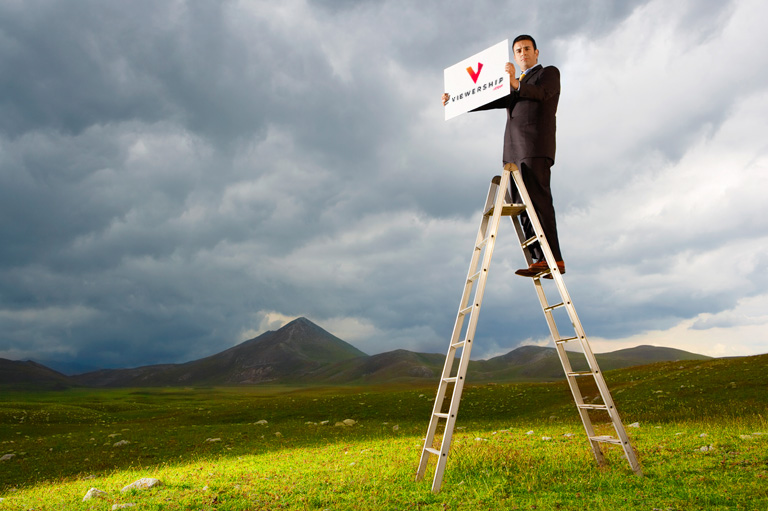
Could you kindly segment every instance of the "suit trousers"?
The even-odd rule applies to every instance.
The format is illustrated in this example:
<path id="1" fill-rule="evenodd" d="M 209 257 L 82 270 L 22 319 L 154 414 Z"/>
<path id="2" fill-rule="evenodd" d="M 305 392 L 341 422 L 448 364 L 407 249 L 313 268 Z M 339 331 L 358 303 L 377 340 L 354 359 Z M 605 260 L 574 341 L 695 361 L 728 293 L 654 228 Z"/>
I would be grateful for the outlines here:
<path id="1" fill-rule="evenodd" d="M 545 157 L 527 158 L 515 162 L 521 172 L 522 178 L 537 214 L 538 218 L 556 261 L 563 261 L 558 239 L 556 221 L 550 185 L 552 160 Z M 524 233 L 527 239 L 536 236 L 527 211 L 520 216 Z M 544 260 L 544 256 L 538 243 L 534 243 L 528 247 L 534 262 Z M 520 195 L 513 181 L 510 182 L 513 202 L 522 202 Z"/>

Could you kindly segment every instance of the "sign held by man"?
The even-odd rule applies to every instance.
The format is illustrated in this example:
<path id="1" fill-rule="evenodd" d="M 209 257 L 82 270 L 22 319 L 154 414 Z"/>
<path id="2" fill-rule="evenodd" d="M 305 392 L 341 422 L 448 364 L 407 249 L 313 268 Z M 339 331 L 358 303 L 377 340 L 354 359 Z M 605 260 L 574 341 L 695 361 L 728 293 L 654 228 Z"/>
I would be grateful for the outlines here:
<path id="1" fill-rule="evenodd" d="M 491 102 L 509 94 L 509 87 L 508 76 L 504 71 L 504 66 L 509 60 L 509 44 L 507 39 L 444 70 L 444 79 L 445 91 L 451 96 L 445 107 L 445 121 Z"/>

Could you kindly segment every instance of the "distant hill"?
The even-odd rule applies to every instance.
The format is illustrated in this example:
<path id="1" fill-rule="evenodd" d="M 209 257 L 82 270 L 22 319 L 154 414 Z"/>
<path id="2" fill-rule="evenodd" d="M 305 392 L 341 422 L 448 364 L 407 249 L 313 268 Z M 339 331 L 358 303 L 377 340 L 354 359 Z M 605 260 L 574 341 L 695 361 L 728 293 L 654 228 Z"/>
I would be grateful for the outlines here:
<path id="1" fill-rule="evenodd" d="M 350 360 L 324 367 L 306 376 L 316 382 L 355 384 L 436 380 L 441 373 L 446 355 L 417 353 L 404 350 L 397 350 L 377 355 Z M 565 378 L 563 369 L 555 348 L 534 346 L 522 346 L 503 355 L 486 360 L 472 360 L 469 364 L 467 378 L 468 382 L 551 381 Z M 669 348 L 649 346 L 638 347 L 595 355 L 602 371 L 649 364 L 661 361 L 696 360 L 707 360 L 711 357 Z M 573 370 L 584 370 L 588 368 L 584 356 L 579 353 L 568 353 Z"/>
<path id="2" fill-rule="evenodd" d="M 45 366 L 32 361 L 14 361 L 0 358 L 0 386 L 6 389 L 12 388 L 25 389 L 56 390 L 72 387 L 73 383 L 70 378 L 63 374 L 53 370 Z"/>
<path id="3" fill-rule="evenodd" d="M 67 376 L 34 362 L 17 362 L 0 359 L 0 386 L 22 388 L 65 388 L 69 386 L 112 387 L 267 384 L 272 383 L 313 384 L 370 384 L 422 382 L 438 381 L 446 355 L 417 353 L 402 349 L 369 356 L 303 317 L 292 321 L 276 331 L 270 331 L 212 356 L 181 364 L 165 364 L 126 369 L 97 370 L 73 376 Z M 523 346 L 495 358 L 470 362 L 467 378 L 471 382 L 550 381 L 564 378 L 563 370 L 554 347 Z M 638 347 L 595 355 L 602 370 L 607 370 L 649 364 L 662 361 L 703 360 L 711 358 L 675 349 L 649 346 Z M 582 354 L 569 354 L 573 370 L 587 369 Z"/>

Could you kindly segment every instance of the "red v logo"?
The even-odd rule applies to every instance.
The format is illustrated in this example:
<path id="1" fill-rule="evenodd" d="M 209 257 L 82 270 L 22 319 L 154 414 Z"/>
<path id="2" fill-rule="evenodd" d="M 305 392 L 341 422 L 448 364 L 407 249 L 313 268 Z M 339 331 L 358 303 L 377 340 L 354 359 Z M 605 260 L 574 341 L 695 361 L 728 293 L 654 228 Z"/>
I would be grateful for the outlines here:
<path id="1" fill-rule="evenodd" d="M 483 64 L 482 63 L 478 63 L 478 69 L 476 73 L 474 71 L 472 67 L 471 66 L 466 68 L 467 71 L 472 79 L 474 83 L 476 83 L 478 79 L 483 66 Z"/>

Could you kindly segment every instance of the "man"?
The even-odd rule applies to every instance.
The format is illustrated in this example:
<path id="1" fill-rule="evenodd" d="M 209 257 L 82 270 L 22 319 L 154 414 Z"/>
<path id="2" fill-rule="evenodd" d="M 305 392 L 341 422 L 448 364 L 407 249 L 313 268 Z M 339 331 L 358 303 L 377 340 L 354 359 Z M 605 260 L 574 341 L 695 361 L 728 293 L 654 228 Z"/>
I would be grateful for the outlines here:
<path id="1" fill-rule="evenodd" d="M 542 67 L 538 62 L 539 51 L 533 38 L 528 35 L 519 35 L 513 42 L 514 59 L 520 67 L 521 75 L 516 79 L 515 65 L 510 62 L 504 66 L 510 78 L 510 94 L 474 110 L 507 109 L 507 119 L 504 139 L 503 164 L 514 163 L 521 171 L 523 180 L 561 273 L 565 273 L 565 267 L 560 250 L 550 184 L 551 167 L 555 159 L 556 112 L 560 93 L 560 71 L 554 66 Z M 529 247 L 533 261 L 530 266 L 516 271 L 518 275 L 532 277 L 549 268 L 539 245 L 535 243 Z M 520 218 L 527 239 L 536 236 L 526 212 Z M 512 189 L 514 202 L 521 202 L 517 189 L 513 184 Z M 442 96 L 444 106 L 450 97 L 447 93 Z"/>

